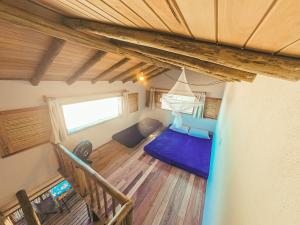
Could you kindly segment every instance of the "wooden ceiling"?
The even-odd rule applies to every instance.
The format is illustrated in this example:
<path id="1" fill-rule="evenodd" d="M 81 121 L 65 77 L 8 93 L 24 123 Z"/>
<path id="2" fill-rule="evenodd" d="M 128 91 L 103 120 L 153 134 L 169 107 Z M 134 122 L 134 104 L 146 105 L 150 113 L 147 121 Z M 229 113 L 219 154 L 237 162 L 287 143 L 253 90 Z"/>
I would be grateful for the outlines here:
<path id="1" fill-rule="evenodd" d="M 203 40 L 232 45 L 244 48 L 255 49 L 273 53 L 278 53 L 300 57 L 300 0 L 182 0 L 73 0 L 40 0 L 39 2 L 65 15 L 118 24 L 120 25 L 154 30 L 168 32 Z"/>
<path id="2" fill-rule="evenodd" d="M 263 52 L 300 58 L 300 0 L 179 0 L 35 0 L 27 1 L 17 0 L 13 2 L 5 0 L 3 2 L 29 11 L 34 14 L 44 17 L 52 21 L 61 21 L 61 15 L 71 17 L 81 18 L 129 27 L 169 33 L 175 35 L 248 49 L 253 49 Z M 125 81 L 136 80 L 137 73 L 145 70 L 149 78 L 165 71 L 164 69 L 131 56 L 126 60 L 126 56 L 113 53 L 106 53 L 90 62 L 98 51 L 72 42 L 66 41 L 53 56 L 50 64 L 45 69 L 42 80 L 56 80 L 69 81 L 74 74 L 81 72 L 77 80 L 106 80 L 110 81 L 121 80 Z M 43 65 L 41 65 L 53 45 L 53 37 L 0 20 L 1 33 L 0 38 L 0 79 L 25 80 L 31 80 Z M 86 64 L 90 65 L 84 68 Z"/>

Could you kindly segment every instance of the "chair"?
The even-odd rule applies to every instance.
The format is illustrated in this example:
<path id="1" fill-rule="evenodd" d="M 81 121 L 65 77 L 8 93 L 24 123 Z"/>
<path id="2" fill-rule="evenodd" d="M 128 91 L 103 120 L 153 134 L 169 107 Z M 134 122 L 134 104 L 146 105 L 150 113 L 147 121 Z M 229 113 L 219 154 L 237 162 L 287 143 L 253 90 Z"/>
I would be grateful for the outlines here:
<path id="1" fill-rule="evenodd" d="M 55 214 L 59 212 L 59 211 L 55 202 L 51 196 L 50 196 L 42 200 L 38 203 L 34 202 L 32 203 L 33 207 L 37 214 L 42 224 L 45 221 L 48 215 Z"/>

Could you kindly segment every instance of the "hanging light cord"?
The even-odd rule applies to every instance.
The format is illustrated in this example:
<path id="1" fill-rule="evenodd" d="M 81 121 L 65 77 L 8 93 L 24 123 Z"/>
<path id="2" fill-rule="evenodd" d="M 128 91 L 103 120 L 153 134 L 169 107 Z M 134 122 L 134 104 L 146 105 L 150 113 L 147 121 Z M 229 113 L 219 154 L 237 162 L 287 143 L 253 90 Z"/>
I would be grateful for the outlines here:
<path id="1" fill-rule="evenodd" d="M 216 85 L 221 83 L 225 83 L 227 81 L 221 81 L 219 80 L 212 82 L 204 84 L 197 84 L 185 82 L 174 79 L 171 75 L 166 72 L 161 75 L 165 75 L 168 78 L 176 82 L 177 82 L 190 85 L 193 86 L 211 86 Z"/>

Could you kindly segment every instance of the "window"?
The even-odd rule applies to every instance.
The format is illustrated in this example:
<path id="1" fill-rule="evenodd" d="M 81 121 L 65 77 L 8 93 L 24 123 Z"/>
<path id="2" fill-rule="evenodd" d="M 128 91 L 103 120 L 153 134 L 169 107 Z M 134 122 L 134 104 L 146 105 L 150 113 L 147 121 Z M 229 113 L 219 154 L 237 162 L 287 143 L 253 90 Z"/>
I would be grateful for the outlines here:
<path id="1" fill-rule="evenodd" d="M 68 104 L 62 105 L 62 109 L 65 121 L 66 128 L 69 134 L 70 134 L 83 129 L 100 123 L 117 117 L 121 115 L 122 111 L 122 104 L 121 97 L 112 97 L 108 98 L 77 103 L 72 104 Z"/>
<path id="2" fill-rule="evenodd" d="M 173 107 L 176 108 L 176 106 L 178 110 L 183 113 L 192 114 L 193 112 L 194 104 L 193 104 L 195 101 L 195 97 L 193 96 L 174 95 L 172 95 L 174 94 L 163 94 L 162 93 L 161 108 L 167 110 L 172 110 L 168 102 L 172 102 Z M 164 100 L 162 99 L 166 99 L 166 101 Z"/>

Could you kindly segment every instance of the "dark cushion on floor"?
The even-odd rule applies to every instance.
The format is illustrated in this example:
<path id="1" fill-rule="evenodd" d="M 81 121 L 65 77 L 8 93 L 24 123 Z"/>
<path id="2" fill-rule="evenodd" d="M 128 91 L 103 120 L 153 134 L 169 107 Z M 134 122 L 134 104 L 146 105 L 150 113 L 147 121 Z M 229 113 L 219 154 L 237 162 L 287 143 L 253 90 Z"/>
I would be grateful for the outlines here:
<path id="1" fill-rule="evenodd" d="M 112 139 L 130 148 L 132 148 L 139 144 L 140 142 L 146 138 L 152 133 L 162 126 L 161 122 L 157 120 L 148 118 L 146 118 L 141 121 L 128 128 L 117 133 L 112 136 Z"/>

